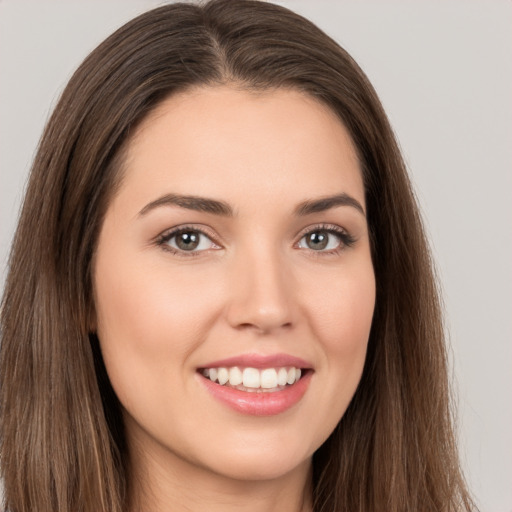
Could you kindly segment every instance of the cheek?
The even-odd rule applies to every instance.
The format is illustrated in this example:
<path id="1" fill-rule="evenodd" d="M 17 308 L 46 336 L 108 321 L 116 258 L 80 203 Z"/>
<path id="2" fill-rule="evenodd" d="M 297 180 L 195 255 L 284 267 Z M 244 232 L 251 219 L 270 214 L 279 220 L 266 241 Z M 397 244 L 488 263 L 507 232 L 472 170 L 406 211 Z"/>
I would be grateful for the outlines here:
<path id="1" fill-rule="evenodd" d="M 343 416 L 359 384 L 364 367 L 375 302 L 375 281 L 371 261 L 367 258 L 357 265 L 340 268 L 338 272 L 330 268 L 324 274 L 317 272 L 315 281 L 309 281 L 305 285 L 308 299 L 302 302 L 308 305 L 303 308 L 314 339 L 319 349 L 320 362 L 314 383 L 316 391 L 312 408 L 313 414 L 317 419 L 312 428 L 315 428 L 311 450 L 317 449 L 332 432 Z"/>
<path id="2" fill-rule="evenodd" d="M 310 294 L 311 298 L 309 320 L 324 349 L 328 366 L 341 369 L 343 375 L 360 374 L 364 363 L 375 303 L 375 280 L 372 265 L 368 263 L 342 272 L 336 277 L 331 274 L 329 279 L 325 279 L 323 287 L 315 286 L 315 292 Z"/>
<path id="3" fill-rule="evenodd" d="M 313 314 L 312 318 L 318 330 L 324 334 L 323 338 L 330 339 L 336 342 L 335 345 L 344 344 L 350 345 L 352 341 L 357 345 L 359 340 L 368 338 L 375 305 L 375 279 L 371 265 L 366 265 L 363 269 L 343 270 L 337 277 L 334 273 L 324 280 L 324 287 L 316 287 L 316 291 L 312 295 L 311 306 Z"/>
<path id="4" fill-rule="evenodd" d="M 173 353 L 185 353 L 191 349 L 191 340 L 201 337 L 202 332 L 211 316 L 216 292 L 214 288 L 205 288 L 202 276 L 184 272 L 169 272 L 169 268 L 155 266 L 151 268 L 141 264 L 131 265 L 119 261 L 114 265 L 99 261 L 97 267 L 96 305 L 99 330 L 103 332 L 104 343 L 128 346 L 135 350 L 139 348 L 146 354 L 167 348 L 172 349 Z M 204 322 L 197 321 L 204 318 Z"/>
<path id="5" fill-rule="evenodd" d="M 151 403 L 161 394 L 161 382 L 169 383 L 169 389 L 177 388 L 172 384 L 183 380 L 184 374 L 188 371 L 187 358 L 204 339 L 215 316 L 216 292 L 214 287 L 205 287 L 204 275 L 181 272 L 170 272 L 168 266 L 123 260 L 122 256 L 113 259 L 105 252 L 103 257 L 98 259 L 95 271 L 95 295 L 98 336 L 107 372 L 118 397 L 127 409 L 142 399 L 148 412 L 156 405 Z"/>

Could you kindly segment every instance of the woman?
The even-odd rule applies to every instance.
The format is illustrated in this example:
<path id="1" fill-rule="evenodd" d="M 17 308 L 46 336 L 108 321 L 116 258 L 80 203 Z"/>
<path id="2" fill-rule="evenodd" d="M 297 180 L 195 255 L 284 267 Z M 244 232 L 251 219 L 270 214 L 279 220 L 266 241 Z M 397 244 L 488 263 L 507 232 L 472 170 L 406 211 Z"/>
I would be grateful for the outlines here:
<path id="1" fill-rule="evenodd" d="M 122 27 L 91 54 L 73 76 L 49 122 L 36 157 L 15 241 L 2 309 L 1 390 L 1 455 L 7 511 L 228 510 L 470 510 L 472 505 L 459 471 L 451 425 L 441 315 L 426 241 L 400 153 L 375 92 L 357 65 L 340 47 L 310 23 L 287 10 L 267 3 L 225 0 L 199 6 L 176 4 L 150 11 Z"/>

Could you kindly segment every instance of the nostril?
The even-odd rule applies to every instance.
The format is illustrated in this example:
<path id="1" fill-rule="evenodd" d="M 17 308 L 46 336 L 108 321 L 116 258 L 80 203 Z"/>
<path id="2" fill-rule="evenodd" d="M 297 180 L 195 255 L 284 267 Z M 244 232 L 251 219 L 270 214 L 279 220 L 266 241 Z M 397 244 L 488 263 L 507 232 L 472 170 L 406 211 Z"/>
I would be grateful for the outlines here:
<path id="1" fill-rule="evenodd" d="M 241 331 L 248 330 L 253 330 L 262 334 L 268 334 L 272 333 L 277 329 L 288 329 L 292 328 L 292 322 L 286 322 L 280 325 L 279 323 L 268 323 L 262 322 L 254 323 L 248 322 L 244 322 L 235 326 L 236 329 Z"/>

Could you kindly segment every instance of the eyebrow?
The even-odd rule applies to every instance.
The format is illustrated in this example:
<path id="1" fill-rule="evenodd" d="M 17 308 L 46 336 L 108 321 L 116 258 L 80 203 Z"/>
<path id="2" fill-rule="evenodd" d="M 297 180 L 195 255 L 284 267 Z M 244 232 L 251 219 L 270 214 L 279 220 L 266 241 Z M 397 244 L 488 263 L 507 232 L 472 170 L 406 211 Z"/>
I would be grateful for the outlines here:
<path id="1" fill-rule="evenodd" d="M 166 206 L 176 206 L 187 209 L 229 217 L 235 216 L 232 207 L 227 203 L 222 201 L 196 196 L 172 194 L 167 194 L 149 203 L 139 212 L 139 216 L 143 216 L 156 208 Z M 349 206 L 354 208 L 366 217 L 365 211 L 360 202 L 351 196 L 345 193 L 302 202 L 295 208 L 294 213 L 299 216 L 304 216 L 325 211 L 340 206 Z"/>
<path id="2" fill-rule="evenodd" d="M 363 207 L 360 202 L 353 197 L 345 193 L 342 193 L 331 196 L 329 196 L 314 200 L 302 202 L 295 208 L 295 213 L 300 216 L 304 216 L 328 210 L 340 206 L 349 206 L 354 208 L 358 211 L 366 218 L 366 215 Z"/>
<path id="3" fill-rule="evenodd" d="M 178 206 L 182 208 L 209 213 L 222 216 L 233 216 L 233 209 L 225 202 L 212 199 L 194 196 L 171 194 L 167 194 L 147 204 L 139 213 L 139 216 L 143 216 L 155 208 L 163 206 Z"/>

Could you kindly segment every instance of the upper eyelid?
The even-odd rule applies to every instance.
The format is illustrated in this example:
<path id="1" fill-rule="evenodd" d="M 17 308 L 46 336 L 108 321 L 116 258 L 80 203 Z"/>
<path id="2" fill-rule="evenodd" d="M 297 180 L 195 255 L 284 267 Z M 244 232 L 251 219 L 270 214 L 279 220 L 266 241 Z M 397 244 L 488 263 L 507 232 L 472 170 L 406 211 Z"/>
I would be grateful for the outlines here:
<path id="1" fill-rule="evenodd" d="M 196 231 L 208 237 L 211 241 L 216 243 L 220 245 L 218 241 L 220 237 L 212 230 L 206 226 L 201 225 L 186 224 L 167 229 L 157 236 L 157 240 L 169 239 L 181 233 L 189 231 Z"/>
<path id="2" fill-rule="evenodd" d="M 330 231 L 341 234 L 345 234 L 350 235 L 350 233 L 347 229 L 335 224 L 327 223 L 319 223 L 317 224 L 311 225 L 304 228 L 299 231 L 296 236 L 299 240 L 306 235 L 312 232 L 321 230 Z"/>
<path id="3" fill-rule="evenodd" d="M 217 237 L 219 236 L 209 227 L 205 225 L 192 223 L 190 224 L 183 224 L 168 228 L 161 232 L 159 236 L 182 232 L 187 230 L 194 231 L 198 231 L 208 236 Z M 330 230 L 348 233 L 348 230 L 336 224 L 328 223 L 315 223 L 299 230 L 295 236 L 300 236 L 315 230 Z"/>

